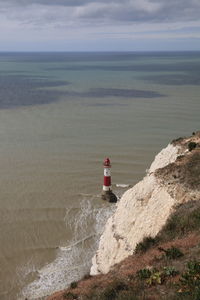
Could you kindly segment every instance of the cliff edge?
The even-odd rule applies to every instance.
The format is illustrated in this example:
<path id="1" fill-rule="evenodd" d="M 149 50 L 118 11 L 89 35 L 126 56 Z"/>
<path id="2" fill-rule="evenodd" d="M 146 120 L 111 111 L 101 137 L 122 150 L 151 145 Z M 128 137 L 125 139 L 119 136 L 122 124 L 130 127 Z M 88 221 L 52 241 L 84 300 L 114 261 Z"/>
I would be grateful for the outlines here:
<path id="1" fill-rule="evenodd" d="M 109 218 L 106 224 L 105 229 L 100 239 L 99 247 L 92 260 L 91 275 L 103 274 L 108 273 L 113 266 L 133 254 L 137 244 L 141 242 L 146 237 L 155 237 L 165 224 L 171 213 L 173 213 L 178 205 L 193 200 L 200 200 L 200 131 L 195 133 L 191 137 L 185 138 L 180 138 L 173 141 L 155 157 L 155 159 L 143 180 L 127 191 L 123 196 L 117 205 L 117 209 L 113 216 Z"/>
<path id="2" fill-rule="evenodd" d="M 173 141 L 155 157 L 155 159 L 143 180 L 125 193 L 117 205 L 116 211 L 112 217 L 108 219 L 104 232 L 100 238 L 99 247 L 92 261 L 91 275 L 87 274 L 79 281 L 71 283 L 69 287 L 48 297 L 47 300 L 62 300 L 67 299 L 98 300 L 138 300 L 142 299 L 149 300 L 176 300 L 183 299 L 200 300 L 200 294 L 200 183 L 200 131 L 187 138 L 180 138 Z"/>

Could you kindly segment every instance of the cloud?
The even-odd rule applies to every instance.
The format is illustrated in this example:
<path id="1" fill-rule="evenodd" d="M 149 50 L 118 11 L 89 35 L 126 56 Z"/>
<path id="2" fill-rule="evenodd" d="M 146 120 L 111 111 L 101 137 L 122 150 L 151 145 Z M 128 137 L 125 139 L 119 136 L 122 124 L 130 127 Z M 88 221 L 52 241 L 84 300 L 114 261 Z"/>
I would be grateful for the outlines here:
<path id="1" fill-rule="evenodd" d="M 132 0 L 130 1 L 126 0 L 119 2 L 97 2 L 89 3 L 85 5 L 78 8 L 79 13 L 79 17 L 103 19 L 119 21 L 128 22 L 143 22 L 147 21 L 156 22 L 174 22 L 179 21 L 198 20 L 200 13 L 200 2 L 193 0 L 189 1 L 181 0 L 177 1 L 167 0 L 169 1 L 163 0 L 158 1 L 154 0 Z"/>
<path id="2" fill-rule="evenodd" d="M 50 6 L 54 5 L 69 6 L 73 6 L 82 5 L 86 2 L 92 2 L 89 0 L 88 1 L 82 0 L 55 0 L 57 1 L 49 0 L 33 0 L 29 1 L 25 0 L 6 0 L 5 3 L 17 6 L 29 6 L 35 4 L 45 5 Z"/>
<path id="3" fill-rule="evenodd" d="M 53 17 L 52 20 L 62 18 L 64 12 L 66 20 L 67 19 L 79 20 L 84 23 L 84 20 L 94 20 L 108 23 L 112 21 L 119 22 L 169 22 L 197 20 L 199 19 L 200 11 L 200 1 L 198 0 L 141 0 L 110 0 L 100 0 L 96 1 L 92 0 L 28 0 L 7 0 L 0 3 L 0 9 L 7 9 L 7 14 L 13 11 L 24 11 L 24 18 L 26 13 L 28 18 L 32 19 L 37 19 L 37 15 L 42 16 L 42 11 L 46 11 L 48 13 L 43 15 L 44 19 L 44 22 L 49 20 L 47 14 L 49 13 Z M 20 18 L 20 15 L 15 14 L 15 18 Z M 32 18 L 30 18 L 30 11 L 32 14 Z"/>
<path id="4" fill-rule="evenodd" d="M 110 39 L 138 39 L 143 38 L 156 39 L 163 38 L 167 39 L 172 38 L 199 38 L 200 24 L 199 18 L 200 12 L 200 0 L 99 0 L 0 0 L 0 35 L 1 43 L 5 40 L 15 40 L 15 39 L 31 41 L 31 39 L 36 41 L 49 40 L 86 40 L 97 39 L 102 40 L 102 37 L 108 41 Z M 183 32 L 178 32 L 177 29 Z"/>

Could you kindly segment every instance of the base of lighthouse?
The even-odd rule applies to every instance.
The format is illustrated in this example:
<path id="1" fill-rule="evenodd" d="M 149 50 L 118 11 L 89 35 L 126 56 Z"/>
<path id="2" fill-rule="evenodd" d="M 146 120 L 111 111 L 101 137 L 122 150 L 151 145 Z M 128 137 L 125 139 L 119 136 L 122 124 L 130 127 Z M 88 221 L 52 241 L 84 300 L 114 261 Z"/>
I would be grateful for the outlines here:
<path id="1" fill-rule="evenodd" d="M 104 191 L 103 189 L 102 194 L 102 199 L 107 201 L 111 203 L 115 203 L 117 202 L 117 198 L 115 194 L 110 190 L 108 191 Z"/>

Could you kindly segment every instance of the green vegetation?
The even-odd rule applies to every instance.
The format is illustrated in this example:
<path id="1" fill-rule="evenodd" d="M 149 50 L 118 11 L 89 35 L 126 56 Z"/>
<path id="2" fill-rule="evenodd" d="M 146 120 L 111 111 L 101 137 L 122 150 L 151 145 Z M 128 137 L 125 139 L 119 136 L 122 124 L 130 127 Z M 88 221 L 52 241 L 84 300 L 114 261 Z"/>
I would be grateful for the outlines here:
<path id="1" fill-rule="evenodd" d="M 197 147 L 197 143 L 193 142 L 189 142 L 188 145 L 188 150 L 191 151 L 193 150 Z"/>
<path id="2" fill-rule="evenodd" d="M 84 299 L 99 300 L 104 300 L 125 299 L 136 300 L 136 299 L 130 291 L 128 284 L 125 282 L 117 279 L 112 282 L 105 288 L 101 290 L 98 289 L 93 291 L 90 295 L 84 298 Z M 124 298 L 125 296 L 131 297 L 133 298 Z"/>
<path id="3" fill-rule="evenodd" d="M 140 280 L 146 280 L 146 282 L 149 286 L 158 284 L 162 284 L 168 277 L 172 277 L 177 275 L 179 272 L 172 266 L 167 266 L 169 267 L 164 267 L 163 269 L 159 271 L 159 270 L 155 268 L 151 270 L 149 269 L 142 269 L 138 271 L 136 275 L 137 275 Z"/>
<path id="4" fill-rule="evenodd" d="M 187 244 L 190 239 L 188 234 L 195 232 L 195 236 L 200 234 L 200 201 L 192 201 L 179 206 L 174 214 L 170 217 L 160 233 L 155 238 L 149 237 L 145 237 L 143 241 L 137 245 L 136 250 L 137 256 L 133 255 L 133 259 L 134 263 L 132 265 L 134 270 L 131 274 L 131 266 L 127 264 L 128 271 L 126 274 L 126 266 L 119 267 L 117 266 L 105 277 L 101 275 L 95 280 L 88 274 L 84 276 L 83 281 L 87 279 L 86 287 L 87 291 L 80 295 L 74 290 L 78 284 L 77 282 L 72 282 L 69 290 L 64 294 L 63 298 L 67 300 L 77 299 L 86 300 L 147 300 L 151 299 L 162 300 L 200 300 L 200 245 L 197 238 L 197 244 L 186 251 L 182 249 L 187 249 Z M 150 267 L 141 268 L 138 272 L 134 264 L 137 258 L 137 265 L 139 262 L 143 263 L 144 256 L 143 255 L 146 251 L 145 260 L 150 256 Z M 175 247 L 176 239 L 182 238 L 181 249 Z M 157 253 L 160 248 L 161 256 Z M 146 252 L 150 249 L 152 249 L 151 253 Z M 164 246 L 167 242 L 168 247 Z"/>
<path id="5" fill-rule="evenodd" d="M 155 245 L 156 245 L 157 242 L 156 239 L 149 236 L 147 237 L 145 237 L 142 242 L 141 242 L 136 245 L 135 252 L 136 254 L 140 254 L 144 253 L 150 248 Z"/>
<path id="6" fill-rule="evenodd" d="M 179 271 L 176 270 L 174 266 L 167 266 L 169 267 L 164 267 L 163 270 L 165 276 L 167 277 L 171 277 L 175 276 L 179 274 Z"/>
<path id="7" fill-rule="evenodd" d="M 88 300 L 143 300 L 154 299 L 153 297 L 152 295 L 158 295 L 159 290 L 159 286 L 162 286 L 162 294 L 164 290 L 166 295 L 165 297 L 155 298 L 155 299 L 172 300 L 200 300 L 200 261 L 189 261 L 187 264 L 187 269 L 182 271 L 181 273 L 173 266 L 166 266 L 159 269 L 154 268 L 152 269 L 142 269 L 137 272 L 135 276 L 125 282 L 118 279 L 114 280 L 110 283 L 108 283 L 106 287 L 102 288 L 98 288 L 93 289 L 89 295 L 79 299 Z M 76 296 L 69 292 L 66 299 L 77 299 Z M 178 276 L 178 281 L 172 282 L 173 278 Z M 169 291 L 170 291 L 170 296 L 167 296 Z"/>
<path id="8" fill-rule="evenodd" d="M 148 289 L 156 286 L 162 285 L 166 282 L 171 278 L 175 276 L 180 273 L 172 266 L 167 266 L 159 270 L 155 268 L 151 270 L 149 269 L 142 269 L 137 272 L 135 276 L 125 282 L 117 279 L 108 284 L 106 288 L 100 289 L 97 288 L 90 293 L 87 297 L 83 298 L 84 300 L 88 299 L 95 300 L 132 300 L 149 299 L 144 295 L 148 295 Z"/>
<path id="9" fill-rule="evenodd" d="M 82 280 L 86 280 L 91 278 L 92 276 L 88 273 L 84 275 L 82 279 Z"/>
<path id="10" fill-rule="evenodd" d="M 104 290 L 103 290 L 102 294 L 103 298 L 101 298 L 102 300 L 105 299 L 110 299 L 108 300 L 116 299 L 117 296 L 120 291 L 128 290 L 128 287 L 124 282 L 120 281 L 114 281 L 109 287 Z"/>
<path id="11" fill-rule="evenodd" d="M 172 139 L 172 144 L 176 144 L 175 145 L 180 143 L 181 142 L 186 138 L 184 137 L 180 137 L 178 138 L 177 138 L 173 140 Z"/>
<path id="12" fill-rule="evenodd" d="M 77 288 L 78 284 L 75 280 L 74 283 L 73 281 L 70 285 L 70 288 L 73 289 Z"/>
<path id="13" fill-rule="evenodd" d="M 179 288 L 178 292 L 182 298 L 182 296 L 192 297 L 189 299 L 198 300 L 200 299 L 200 261 L 189 261 L 187 265 L 187 270 L 182 275 L 179 282 Z"/>
<path id="14" fill-rule="evenodd" d="M 175 237 L 178 238 L 192 231 L 199 230 L 200 228 L 200 203 L 198 202 L 190 202 L 186 204 L 181 206 L 180 207 L 172 216 L 171 216 L 166 224 L 163 229 L 158 236 L 158 240 L 163 241 L 168 241 L 174 239 Z"/>
<path id="15" fill-rule="evenodd" d="M 150 277 L 152 273 L 150 270 L 151 269 L 142 269 L 137 272 L 137 276 L 141 279 L 146 279 Z"/>
<path id="16" fill-rule="evenodd" d="M 164 281 L 164 273 L 161 271 L 156 270 L 158 269 L 154 269 L 152 272 L 152 273 L 148 280 L 146 281 L 149 286 L 155 285 L 158 284 L 162 284 Z"/>
<path id="17" fill-rule="evenodd" d="M 171 248 L 165 249 L 164 249 L 161 247 L 157 248 L 161 251 L 164 252 L 166 257 L 170 259 L 175 259 L 179 258 L 183 256 L 183 253 L 177 248 L 173 246 Z"/>
<path id="18" fill-rule="evenodd" d="M 161 232 L 154 238 L 150 237 L 145 237 L 142 242 L 138 243 L 135 250 L 135 254 L 143 254 L 149 249 L 156 246 L 160 243 L 169 241 L 175 238 L 180 238 L 192 231 L 196 231 L 200 230 L 200 203 L 197 201 L 192 201 L 185 204 L 179 206 L 179 207 L 175 213 L 171 215 L 166 224 L 163 228 Z"/>
<path id="19" fill-rule="evenodd" d="M 79 299 L 78 298 L 78 296 L 70 292 L 66 292 L 63 294 L 63 298 L 69 300 Z"/>

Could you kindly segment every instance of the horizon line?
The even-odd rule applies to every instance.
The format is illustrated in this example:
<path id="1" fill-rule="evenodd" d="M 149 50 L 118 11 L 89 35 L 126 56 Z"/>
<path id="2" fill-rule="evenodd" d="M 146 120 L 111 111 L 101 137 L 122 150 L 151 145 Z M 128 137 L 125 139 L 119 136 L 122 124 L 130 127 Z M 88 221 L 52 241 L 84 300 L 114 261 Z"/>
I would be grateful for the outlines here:
<path id="1" fill-rule="evenodd" d="M 137 51 L 131 50 L 84 50 L 80 51 L 76 50 L 56 50 L 52 51 L 46 50 L 18 50 L 14 51 L 8 50 L 0 50 L 0 54 L 3 53 L 172 53 L 183 52 L 181 53 L 190 52 L 200 52 L 200 48 L 199 50 L 135 50 Z"/>

